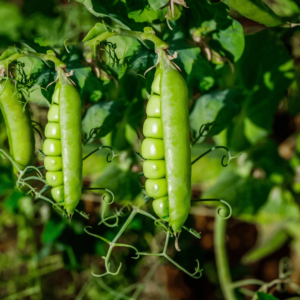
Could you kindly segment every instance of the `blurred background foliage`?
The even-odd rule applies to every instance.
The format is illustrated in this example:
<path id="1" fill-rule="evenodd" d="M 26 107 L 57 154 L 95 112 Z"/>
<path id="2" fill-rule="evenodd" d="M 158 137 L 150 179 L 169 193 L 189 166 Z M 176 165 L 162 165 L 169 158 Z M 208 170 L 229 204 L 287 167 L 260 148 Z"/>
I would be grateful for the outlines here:
<path id="1" fill-rule="evenodd" d="M 184 8 L 180 20 L 170 21 L 173 31 L 168 28 L 164 17 L 168 9 L 158 10 L 157 1 L 146 0 L 134 1 L 80 0 L 76 1 L 0 0 L 0 54 L 9 46 L 17 45 L 31 48 L 43 53 L 52 48 L 60 58 L 68 64 L 67 71 L 74 71 L 72 79 L 76 84 L 82 98 L 82 106 L 85 155 L 101 145 L 112 146 L 118 155 L 110 164 L 106 162 L 107 150 L 98 152 L 84 161 L 84 187 L 104 187 L 113 191 L 116 198 L 112 210 L 125 203 L 135 203 L 144 199 L 142 188 L 146 178 L 138 176 L 142 169 L 141 161 L 135 153 L 140 151 L 145 104 L 154 74 L 151 70 L 145 77 L 143 73 L 157 61 L 151 45 L 124 37 L 111 37 L 106 44 L 96 45 L 96 60 L 94 45 L 87 43 L 83 46 L 82 40 L 94 25 L 101 22 L 127 29 L 141 30 L 146 26 L 153 27 L 157 35 L 170 44 L 170 53 L 178 52 L 176 63 L 180 67 L 189 87 L 191 134 L 194 141 L 192 152 L 193 159 L 214 146 L 227 146 L 235 157 L 225 169 L 221 166 L 222 150 L 215 150 L 193 165 L 192 174 L 193 198 L 220 198 L 229 202 L 233 210 L 233 217 L 228 221 L 227 236 L 228 257 L 233 279 L 255 278 L 268 282 L 279 277 L 279 263 L 282 258 L 290 257 L 293 267 L 292 280 L 300 283 L 300 66 L 300 28 L 267 28 L 243 17 L 218 1 L 186 1 L 189 8 Z M 223 299 L 218 280 L 215 258 L 213 237 L 215 209 L 213 203 L 193 205 L 187 225 L 201 232 L 200 241 L 185 233 L 180 236 L 181 253 L 175 253 L 173 243 L 170 244 L 170 255 L 186 268 L 192 270 L 197 257 L 203 269 L 203 276 L 200 280 L 192 279 L 165 261 L 157 258 L 146 257 L 132 261 L 133 251 L 121 248 L 114 250 L 112 268 L 116 269 L 120 260 L 123 264 L 120 274 L 97 279 L 90 272 L 103 273 L 103 259 L 108 247 L 100 240 L 84 233 L 84 226 L 92 226 L 94 232 L 112 240 L 118 229 L 97 225 L 104 208 L 99 193 L 84 191 L 79 208 L 90 216 L 88 221 L 76 214 L 70 223 L 46 203 L 14 190 L 15 178 L 9 161 L 0 159 L 0 298 L 8 300 L 19 299 L 197 299 Z M 151 220 L 141 216 L 134 219 L 121 239 L 143 251 L 159 252 L 165 235 Z M 46 88 L 55 78 L 55 71 L 49 66 L 30 58 L 23 58 L 27 72 L 35 81 L 36 87 Z M 46 101 L 51 101 L 53 85 L 46 90 L 38 89 L 31 93 L 30 108 L 33 120 L 45 127 L 47 110 Z M 265 0 L 267 4 L 286 22 L 300 23 L 300 2 L 291 0 Z M 0 148 L 9 151 L 4 121 L 0 114 Z M 198 139 L 200 126 L 209 123 L 214 123 L 207 135 Z M 287 290 L 274 295 L 279 299 L 288 299 L 295 291 Z M 36 134 L 36 150 L 41 149 L 41 138 Z M 43 165 L 42 157 L 37 153 L 36 166 Z M 236 299 L 250 299 L 238 291 Z M 150 202 L 145 205 L 146 210 L 153 213 Z M 92 128 L 99 128 L 96 135 L 90 136 Z M 200 39 L 194 33 L 200 28 Z M 168 1 L 161 0 L 162 7 Z"/>

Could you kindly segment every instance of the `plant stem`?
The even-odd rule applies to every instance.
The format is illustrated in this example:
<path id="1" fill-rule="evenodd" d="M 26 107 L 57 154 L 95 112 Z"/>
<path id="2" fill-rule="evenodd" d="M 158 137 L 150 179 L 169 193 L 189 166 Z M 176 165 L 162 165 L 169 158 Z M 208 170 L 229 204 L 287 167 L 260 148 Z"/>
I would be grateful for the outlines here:
<path id="1" fill-rule="evenodd" d="M 25 51 L 22 50 L 18 53 L 16 53 L 1 61 L 0 62 L 0 68 L 8 69 L 8 65 L 15 60 L 16 60 L 23 57 L 31 57 L 36 58 L 47 61 L 51 61 L 55 64 L 55 68 L 65 68 L 66 66 L 66 64 L 61 61 L 55 56 L 54 52 L 52 53 L 48 52 L 47 54 L 42 54 L 33 52 Z"/>
<path id="2" fill-rule="evenodd" d="M 216 213 L 215 221 L 214 238 L 214 243 L 216 259 L 217 270 L 220 284 L 225 300 L 236 300 L 236 295 L 235 297 L 234 291 L 231 286 L 232 285 L 232 281 L 230 273 L 229 264 L 227 259 L 226 244 L 226 220 L 221 217 Z"/>

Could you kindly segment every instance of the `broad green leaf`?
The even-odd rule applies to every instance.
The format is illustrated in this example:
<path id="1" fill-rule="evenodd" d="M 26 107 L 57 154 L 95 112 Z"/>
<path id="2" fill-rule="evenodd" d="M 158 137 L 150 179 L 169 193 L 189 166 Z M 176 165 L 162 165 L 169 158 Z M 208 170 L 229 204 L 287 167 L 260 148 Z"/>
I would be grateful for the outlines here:
<path id="1" fill-rule="evenodd" d="M 104 136 L 113 131 L 117 124 L 122 120 L 124 109 L 124 105 L 122 101 L 112 101 L 110 102 L 104 102 L 96 104 L 90 107 L 87 112 L 82 122 L 83 133 L 88 136 L 90 132 L 93 128 L 101 127 L 101 130 L 97 133 L 97 138 L 105 137 Z"/>
<path id="2" fill-rule="evenodd" d="M 238 61 L 242 55 L 244 50 L 245 45 L 244 32 L 242 25 L 238 21 L 233 19 L 228 16 L 224 15 L 224 11 L 223 4 L 215 4 L 216 12 L 215 23 L 216 21 L 218 31 L 212 34 L 213 41 L 217 41 L 221 45 L 223 50 L 228 51 L 233 57 L 233 61 Z"/>
<path id="3" fill-rule="evenodd" d="M 140 45 L 139 41 L 136 39 L 128 37 L 120 36 L 114 36 L 107 39 L 107 41 L 117 45 L 117 49 L 116 47 L 115 52 L 119 59 L 123 60 L 125 58 L 130 57 L 139 49 Z"/>
<path id="4" fill-rule="evenodd" d="M 280 300 L 272 295 L 265 293 L 261 292 L 257 292 L 257 294 L 258 300 Z"/>
<path id="5" fill-rule="evenodd" d="M 184 39 L 175 39 L 170 43 L 170 47 L 175 53 L 175 50 L 178 54 L 178 58 L 172 61 L 175 63 L 179 65 L 179 67 L 183 67 L 183 68 L 187 74 L 190 74 L 192 70 L 193 66 L 193 65 L 197 59 L 200 52 L 200 48 L 191 46 L 189 44 L 188 45 Z"/>
<path id="6" fill-rule="evenodd" d="M 290 222 L 299 222 L 300 216 L 300 212 L 298 207 L 291 193 L 287 190 L 283 190 L 278 187 L 274 187 L 271 192 L 268 198 L 266 203 L 260 208 L 256 217 L 250 220 L 255 220 L 263 224 L 277 223 L 286 219 L 284 218 L 288 218 Z"/>
<path id="7" fill-rule="evenodd" d="M 42 239 L 43 243 L 53 243 L 63 232 L 66 226 L 66 222 L 61 221 L 59 222 L 52 220 L 51 220 L 46 223 L 43 234 L 42 235 Z"/>
<path id="8" fill-rule="evenodd" d="M 85 42 L 89 41 L 102 34 L 108 31 L 104 24 L 100 23 L 96 23 L 94 27 L 91 29 L 83 40 L 83 42 Z"/>
<path id="9" fill-rule="evenodd" d="M 264 138 L 268 135 L 268 131 L 262 128 L 255 125 L 249 118 L 245 118 L 244 122 L 245 124 L 245 128 L 244 126 L 245 131 L 245 135 L 248 141 L 252 144 L 256 144 L 260 139 Z"/>
<path id="10" fill-rule="evenodd" d="M 19 198 L 20 200 L 23 196 L 24 198 L 24 194 L 16 190 L 14 191 L 13 191 L 11 195 L 7 198 L 5 200 L 4 205 L 5 203 L 5 208 L 12 213 L 13 213 L 17 212 L 19 207 L 18 208 Z"/>
<path id="11" fill-rule="evenodd" d="M 157 55 L 152 51 L 145 49 L 142 48 L 138 50 L 138 52 L 134 55 L 136 56 L 131 57 L 130 62 L 132 69 L 133 70 L 138 74 L 143 76 L 147 69 L 148 69 L 154 66 L 157 60 Z M 145 76 L 146 80 L 146 88 L 149 94 L 151 93 L 151 86 L 154 78 L 155 70 L 155 69 L 150 70 Z"/>
<path id="12" fill-rule="evenodd" d="M 228 10 L 223 3 L 211 3 L 206 0 L 198 1 L 188 3 L 189 9 L 186 11 L 188 20 L 197 28 L 207 29 L 204 30 L 205 36 L 209 36 L 209 41 L 208 43 L 211 48 L 232 61 L 238 61 L 243 52 L 245 43 L 244 40 L 244 34 L 242 26 L 238 21 L 234 20 L 228 16 Z"/>
<path id="13" fill-rule="evenodd" d="M 220 175 L 216 184 L 205 192 L 204 191 L 203 198 L 214 198 L 226 200 L 231 206 L 233 211 L 233 216 L 241 216 L 241 215 L 250 217 L 255 215 L 264 204 L 266 201 L 271 189 L 273 185 L 270 181 L 266 180 L 257 179 L 252 177 L 244 178 L 237 174 L 230 165 L 220 174 Z"/>
<path id="14" fill-rule="evenodd" d="M 154 9 L 152 10 L 156 10 L 155 11 L 168 4 L 169 1 L 167 0 L 148 0 L 149 5 Z"/>
<path id="15" fill-rule="evenodd" d="M 298 4 L 294 2 L 296 1 L 290 0 L 280 0 L 272 1 L 268 0 L 264 2 L 268 3 L 267 4 L 278 16 L 283 17 L 290 17 L 292 16 L 300 13 L 300 9 L 299 7 L 300 3 L 298 1 Z"/>
<path id="16" fill-rule="evenodd" d="M 117 165 L 109 164 L 104 171 L 101 177 L 94 181 L 92 185 L 95 187 L 107 188 L 113 192 L 115 197 L 115 201 L 119 202 L 120 201 L 132 201 L 138 196 L 141 191 L 141 188 L 139 182 L 137 173 L 134 173 L 130 171 L 125 171 L 121 170 Z"/>
<path id="17" fill-rule="evenodd" d="M 249 97 L 247 97 L 246 103 L 244 108 L 245 116 L 249 118 L 254 125 L 271 132 L 275 112 L 280 102 L 283 98 L 286 92 L 287 87 L 291 84 L 295 76 L 294 69 L 294 64 L 290 57 L 284 44 L 279 40 L 277 36 L 268 31 L 264 31 L 246 38 L 246 46 L 245 51 L 240 61 L 239 66 L 241 74 L 240 78 L 245 86 L 249 89 Z"/>
<path id="18" fill-rule="evenodd" d="M 261 0 L 221 0 L 225 3 L 231 8 L 237 11 L 243 16 L 257 22 L 265 25 L 268 27 L 273 27 L 282 25 L 283 21 Z"/>
<path id="19" fill-rule="evenodd" d="M 133 20 L 138 23 L 151 22 L 158 19 L 158 20 L 163 21 L 167 12 L 167 8 L 166 8 L 162 10 L 154 10 L 151 6 L 149 7 L 145 7 L 145 8 L 141 10 L 131 11 L 128 14 L 128 18 Z"/>
<path id="20" fill-rule="evenodd" d="M 8 58 L 13 55 L 18 53 L 17 49 L 15 47 L 11 46 L 9 47 L 4 51 L 0 57 L 0 61 Z"/>
<path id="21" fill-rule="evenodd" d="M 88 77 L 86 79 L 83 88 L 80 89 L 80 93 L 81 99 L 88 99 L 92 102 L 96 102 L 100 100 L 102 98 L 103 94 L 104 87 L 103 86 L 103 82 L 98 78 L 91 73 L 90 73 Z"/>
<path id="22" fill-rule="evenodd" d="M 99 17 L 111 26 L 116 28 L 118 27 L 124 29 L 130 30 L 130 27 L 126 24 L 126 20 L 119 16 L 117 17 L 113 14 L 107 11 L 101 3 L 96 1 L 90 0 L 77 0 L 77 2 L 82 3 L 86 8 L 90 12 L 97 17 Z"/>
<path id="23" fill-rule="evenodd" d="M 198 87 L 201 92 L 203 91 L 205 92 L 210 90 L 215 84 L 215 74 L 211 64 L 205 59 L 202 56 L 198 55 L 197 59 L 193 65 L 191 73 L 188 75 L 187 80 L 187 84 L 189 89 L 189 93 L 191 93 L 194 86 Z"/>
<path id="24" fill-rule="evenodd" d="M 215 122 L 216 125 L 210 130 L 209 135 L 210 136 L 216 135 L 229 126 L 234 116 L 238 113 L 240 100 L 242 96 L 240 90 L 225 90 L 223 91 L 219 91 L 204 95 L 198 99 L 194 108 L 190 116 L 191 127 L 193 130 L 198 132 L 201 126 L 208 123 Z"/>
<path id="25" fill-rule="evenodd" d="M 258 233 L 259 235 L 255 247 L 251 249 L 243 256 L 242 261 L 245 264 L 252 264 L 258 261 L 267 257 L 280 249 L 288 240 L 289 236 L 280 223 L 278 226 L 271 225 L 267 226 L 259 226 L 258 229 L 259 229 Z"/>

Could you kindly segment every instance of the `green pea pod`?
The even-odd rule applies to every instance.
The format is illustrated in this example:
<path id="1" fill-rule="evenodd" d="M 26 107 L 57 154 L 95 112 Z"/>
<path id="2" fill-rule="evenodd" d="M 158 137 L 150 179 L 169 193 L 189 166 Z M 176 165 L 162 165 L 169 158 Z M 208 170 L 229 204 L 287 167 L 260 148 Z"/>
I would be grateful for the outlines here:
<path id="1" fill-rule="evenodd" d="M 52 104 L 48 113 L 48 123 L 45 129 L 46 138 L 43 148 L 44 152 L 47 156 L 45 160 L 45 167 L 47 171 L 46 180 L 47 184 L 53 187 L 51 191 L 54 200 L 63 205 L 69 215 L 73 214 L 76 207 L 81 198 L 82 182 L 82 140 L 81 117 L 81 102 L 79 94 L 62 69 L 58 70 L 58 81 L 56 85 L 52 100 Z"/>
<path id="2" fill-rule="evenodd" d="M 152 86 L 152 94 L 147 105 L 146 113 L 148 117 L 145 121 L 143 130 L 146 137 L 142 144 L 142 156 L 147 159 L 143 166 L 145 176 L 149 178 L 145 184 L 146 191 L 149 196 L 155 198 L 153 205 L 154 210 L 159 217 L 169 222 L 175 234 L 180 233 L 189 213 L 191 202 L 191 165 L 189 117 L 188 98 L 188 92 L 186 84 L 183 78 L 175 67 L 169 60 L 165 52 L 162 49 L 159 53 L 159 63 Z"/>
<path id="3" fill-rule="evenodd" d="M 10 153 L 12 157 L 20 169 L 22 170 L 32 162 L 34 156 L 35 146 L 34 134 L 29 111 L 20 101 L 18 97 L 15 92 L 15 84 L 10 80 L 0 80 L 0 106 L 6 125 L 9 142 L 10 149 Z"/>
<path id="4" fill-rule="evenodd" d="M 225 3 L 231 8 L 239 12 L 243 16 L 247 18 L 269 27 L 274 27 L 278 26 L 283 25 L 283 21 L 261 0 L 221 0 Z"/>
<path id="5" fill-rule="evenodd" d="M 188 91 L 186 83 L 182 76 L 169 60 L 163 50 L 160 53 L 161 77 L 161 102 L 162 120 L 165 148 L 166 172 L 166 176 L 168 183 L 169 211 L 170 215 L 170 224 L 174 232 L 181 232 L 182 227 L 188 216 L 190 210 L 191 200 L 191 163 L 190 140 L 189 114 L 188 97 Z"/>

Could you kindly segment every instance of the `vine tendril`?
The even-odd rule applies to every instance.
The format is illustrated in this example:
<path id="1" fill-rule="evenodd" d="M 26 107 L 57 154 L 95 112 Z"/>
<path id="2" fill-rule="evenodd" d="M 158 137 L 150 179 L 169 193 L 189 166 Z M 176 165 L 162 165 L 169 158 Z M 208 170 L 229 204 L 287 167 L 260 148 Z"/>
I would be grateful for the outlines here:
<path id="1" fill-rule="evenodd" d="M 106 161 L 109 163 L 111 163 L 114 158 L 115 157 L 121 154 L 122 153 L 118 154 L 115 154 L 113 148 L 109 146 L 101 146 L 97 148 L 83 158 L 83 161 L 93 154 L 102 149 L 108 149 L 110 150 L 110 154 L 109 152 L 106 158 Z M 110 157 L 111 155 L 111 159 Z"/>
<path id="2" fill-rule="evenodd" d="M 111 204 L 114 202 L 114 195 L 112 191 L 106 188 L 83 188 L 82 191 L 89 190 L 103 190 L 109 193 L 110 195 L 110 196 L 106 194 L 103 195 L 103 201 L 104 201 L 108 204 L 110 205 Z M 111 200 L 106 200 L 107 198 L 110 199 L 111 197 Z"/>
<path id="3" fill-rule="evenodd" d="M 205 137 L 207 136 L 209 131 L 210 131 L 210 129 L 214 128 L 216 125 L 215 120 L 214 122 L 210 122 L 205 124 L 202 124 L 199 130 L 199 133 L 198 137 L 196 137 L 192 144 L 193 147 L 197 142 L 198 142 L 201 137 Z"/>
<path id="4" fill-rule="evenodd" d="M 194 160 L 192 161 L 191 166 L 203 157 L 209 153 L 217 149 L 223 149 L 227 151 L 228 159 L 228 160 L 227 164 L 224 164 L 224 160 L 226 157 L 226 155 L 223 156 L 221 162 L 222 166 L 224 167 L 228 166 L 229 162 L 233 159 L 237 157 L 238 156 L 232 156 L 230 151 L 227 147 L 223 146 L 215 146 L 205 152 L 199 156 Z"/>
<path id="5" fill-rule="evenodd" d="M 225 216 L 222 214 L 221 215 L 221 211 L 225 211 L 224 207 L 219 207 L 217 210 L 218 215 L 223 219 L 225 220 L 230 218 L 232 214 L 232 210 L 231 206 L 227 201 L 219 199 L 196 199 L 198 200 L 193 200 L 190 202 L 199 202 L 214 201 L 222 203 L 227 206 L 228 210 L 229 211 L 227 216 L 223 217 Z"/>

